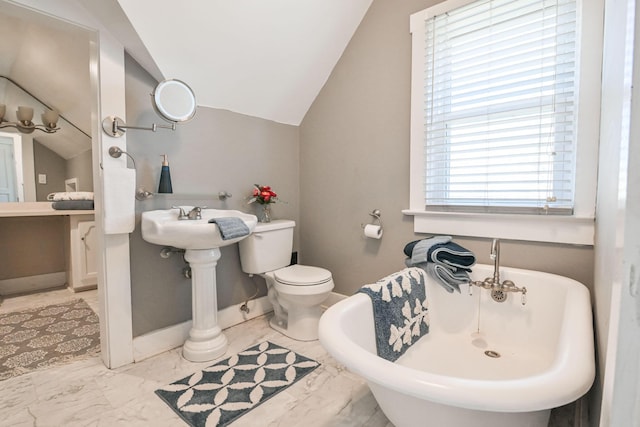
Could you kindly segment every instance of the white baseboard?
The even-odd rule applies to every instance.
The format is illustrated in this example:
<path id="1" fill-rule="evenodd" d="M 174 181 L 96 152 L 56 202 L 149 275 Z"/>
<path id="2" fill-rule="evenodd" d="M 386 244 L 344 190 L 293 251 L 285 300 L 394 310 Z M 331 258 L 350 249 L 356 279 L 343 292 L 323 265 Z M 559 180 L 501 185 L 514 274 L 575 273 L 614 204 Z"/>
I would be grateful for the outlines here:
<path id="1" fill-rule="evenodd" d="M 135 338 L 133 340 L 133 350 L 134 362 L 137 362 L 183 345 L 188 336 L 192 321 L 187 321 L 182 323 L 154 331 Z M 221 328 L 225 329 L 262 315 L 267 313 L 273 310 L 266 296 L 249 301 L 248 305 L 250 312 L 246 313 L 240 310 L 241 304 L 237 304 L 223 309 L 218 312 L 218 323 Z"/>
<path id="2" fill-rule="evenodd" d="M 183 345 L 188 336 L 192 323 L 190 320 L 182 323 L 154 331 L 135 338 L 133 340 L 134 361 L 137 362 L 161 353 Z M 221 328 L 225 329 L 270 312 L 273 310 L 272 306 L 267 297 L 262 297 L 248 302 L 250 312 L 246 313 L 240 310 L 241 304 L 237 304 L 223 309 L 218 312 L 218 322 Z M 348 296 L 332 292 L 322 308 L 326 308 L 347 297 Z"/>
<path id="3" fill-rule="evenodd" d="M 62 272 L 50 273 L 46 274 L 8 279 L 0 280 L 0 295 L 5 296 L 15 294 L 27 293 L 63 286 L 66 284 L 67 280 L 66 272 Z"/>

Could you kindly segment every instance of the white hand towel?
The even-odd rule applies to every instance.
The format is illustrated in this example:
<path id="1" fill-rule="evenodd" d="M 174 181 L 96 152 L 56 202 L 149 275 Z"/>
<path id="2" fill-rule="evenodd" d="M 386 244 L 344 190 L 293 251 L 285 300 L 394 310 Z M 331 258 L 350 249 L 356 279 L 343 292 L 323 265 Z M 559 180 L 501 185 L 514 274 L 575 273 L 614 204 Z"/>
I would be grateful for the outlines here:
<path id="1" fill-rule="evenodd" d="M 47 200 L 52 201 L 79 200 L 94 200 L 94 192 L 54 192 L 56 193 L 51 193 L 47 196 Z"/>
<path id="2" fill-rule="evenodd" d="M 135 198 L 136 174 L 134 169 L 122 168 L 103 169 L 104 188 L 104 228 L 105 234 L 114 234 L 131 233 L 135 227 Z"/>

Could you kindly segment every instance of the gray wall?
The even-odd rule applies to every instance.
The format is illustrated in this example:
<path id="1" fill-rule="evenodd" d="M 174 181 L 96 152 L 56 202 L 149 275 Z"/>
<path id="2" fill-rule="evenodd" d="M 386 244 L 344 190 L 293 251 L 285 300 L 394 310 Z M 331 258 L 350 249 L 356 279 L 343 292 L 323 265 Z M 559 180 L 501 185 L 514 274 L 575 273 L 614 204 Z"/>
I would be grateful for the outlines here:
<path id="1" fill-rule="evenodd" d="M 179 254 L 164 260 L 159 255 L 161 247 L 147 243 L 141 239 L 139 220 L 142 211 L 187 204 L 238 210 L 254 213 L 254 205 L 246 205 L 254 183 L 272 186 L 283 201 L 273 206 L 273 218 L 288 218 L 299 221 L 299 128 L 292 126 L 284 125 L 227 111 L 199 106 L 196 117 L 188 123 L 180 125 L 176 131 L 159 130 L 155 132 L 132 130 L 127 131 L 127 150 L 135 159 L 137 167 L 137 184 L 155 192 L 158 185 L 161 166 L 161 154 L 168 154 L 174 195 L 157 195 L 152 199 L 136 203 L 137 220 L 136 229 L 131 236 L 131 263 L 133 326 L 134 336 L 191 319 L 191 282 L 180 274 L 185 264 Z M 254 284 L 260 285 L 261 295 L 265 295 L 265 284 L 261 278 L 250 279 L 240 268 L 237 245 L 222 248 L 222 256 L 217 268 L 218 286 L 218 308 L 224 308 L 241 302 L 255 291 Z M 163 121 L 152 111 L 149 95 L 157 83 L 132 58 L 126 57 L 126 87 L 127 125 L 145 126 Z M 217 199 L 218 191 L 228 191 L 234 196 L 224 202 Z M 298 248 L 296 232 L 294 250 Z"/>
<path id="2" fill-rule="evenodd" d="M 47 201 L 47 195 L 53 192 L 59 192 L 66 191 L 65 186 L 65 180 L 71 178 L 77 177 L 79 184 L 78 191 L 93 191 L 93 184 L 91 150 L 88 150 L 72 158 L 66 160 L 56 153 L 38 142 L 34 139 L 33 146 L 34 168 L 36 196 L 36 201 Z M 38 179 L 38 174 L 47 174 L 47 184 L 39 184 Z"/>
<path id="3" fill-rule="evenodd" d="M 34 153 L 34 161 L 36 193 L 36 201 L 46 201 L 48 193 L 64 191 L 65 187 L 65 177 L 66 161 L 56 153 L 39 143 L 34 139 L 33 147 Z M 46 184 L 40 184 L 38 178 L 38 174 L 45 174 L 47 179 Z"/>
<path id="4" fill-rule="evenodd" d="M 66 161 L 66 179 L 77 177 L 78 178 L 79 186 L 78 191 L 93 191 L 92 155 L 91 150 L 88 150 Z"/>
<path id="5" fill-rule="evenodd" d="M 411 43 L 409 28 L 409 15 L 436 3 L 428 0 L 393 1 L 389 0 L 374 0 L 368 12 L 321 92 L 305 117 L 300 129 L 301 235 L 301 262 L 325 267 L 333 272 L 337 292 L 349 295 L 365 284 L 404 267 L 402 249 L 407 242 L 424 236 L 413 233 L 413 218 L 404 216 L 400 211 L 409 207 L 409 144 Z M 520 242 L 503 242 L 501 260 L 503 265 L 551 272 L 574 278 L 591 287 L 593 280 L 593 248 L 586 247 Z M 382 211 L 384 234 L 381 240 L 364 239 L 360 223 L 370 222 L 369 212 L 377 208 Z M 489 263 L 489 240 L 457 237 L 456 241 L 476 253 L 479 263 Z"/>
<path id="6" fill-rule="evenodd" d="M 0 218 L 0 267 L 0 280 L 12 279 L 66 271 L 66 263 L 67 249 L 65 245 L 66 238 L 65 236 L 66 230 L 65 226 L 68 221 L 67 217 L 59 216 L 43 216 L 41 217 L 6 217 Z"/>

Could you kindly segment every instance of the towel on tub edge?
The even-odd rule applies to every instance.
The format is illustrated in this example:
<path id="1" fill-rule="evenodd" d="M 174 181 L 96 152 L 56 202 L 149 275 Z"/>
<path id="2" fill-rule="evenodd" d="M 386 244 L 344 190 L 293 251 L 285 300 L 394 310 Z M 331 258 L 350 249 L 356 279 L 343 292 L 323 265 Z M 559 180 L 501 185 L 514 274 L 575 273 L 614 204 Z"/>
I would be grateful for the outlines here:
<path id="1" fill-rule="evenodd" d="M 411 267 L 382 278 L 375 283 L 363 286 L 358 292 L 367 294 L 371 298 L 373 310 L 377 352 L 379 356 L 390 361 L 395 361 L 415 342 L 429 331 L 429 317 L 425 286 L 426 282 L 426 274 L 424 270 L 415 267 Z"/>
<path id="2" fill-rule="evenodd" d="M 404 253 L 408 257 L 405 261 L 406 267 L 418 267 L 423 269 L 445 289 L 450 293 L 454 291 L 460 292 L 460 285 L 471 282 L 468 273 L 476 262 L 475 255 L 470 251 L 452 241 L 450 236 L 436 236 L 414 241 L 407 244 L 404 249 Z"/>
<path id="3" fill-rule="evenodd" d="M 471 271 L 471 267 L 475 264 L 476 260 L 475 256 L 472 252 L 452 241 L 450 236 L 435 236 L 433 237 L 414 241 L 407 244 L 404 249 L 405 255 L 411 259 L 411 265 L 416 265 L 420 263 L 429 262 L 437 263 L 453 270 L 460 270 Z"/>

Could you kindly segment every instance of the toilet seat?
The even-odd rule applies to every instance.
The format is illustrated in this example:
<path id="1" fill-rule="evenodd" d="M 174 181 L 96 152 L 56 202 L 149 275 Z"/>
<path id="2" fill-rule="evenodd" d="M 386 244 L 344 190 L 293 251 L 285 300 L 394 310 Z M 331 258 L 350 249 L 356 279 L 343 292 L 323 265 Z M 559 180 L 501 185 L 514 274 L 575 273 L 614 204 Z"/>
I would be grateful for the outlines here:
<path id="1" fill-rule="evenodd" d="M 298 263 L 275 271 L 274 273 L 274 277 L 277 283 L 286 286 L 312 286 L 324 284 L 332 281 L 332 276 L 330 271 L 319 267 L 299 265 Z"/>

